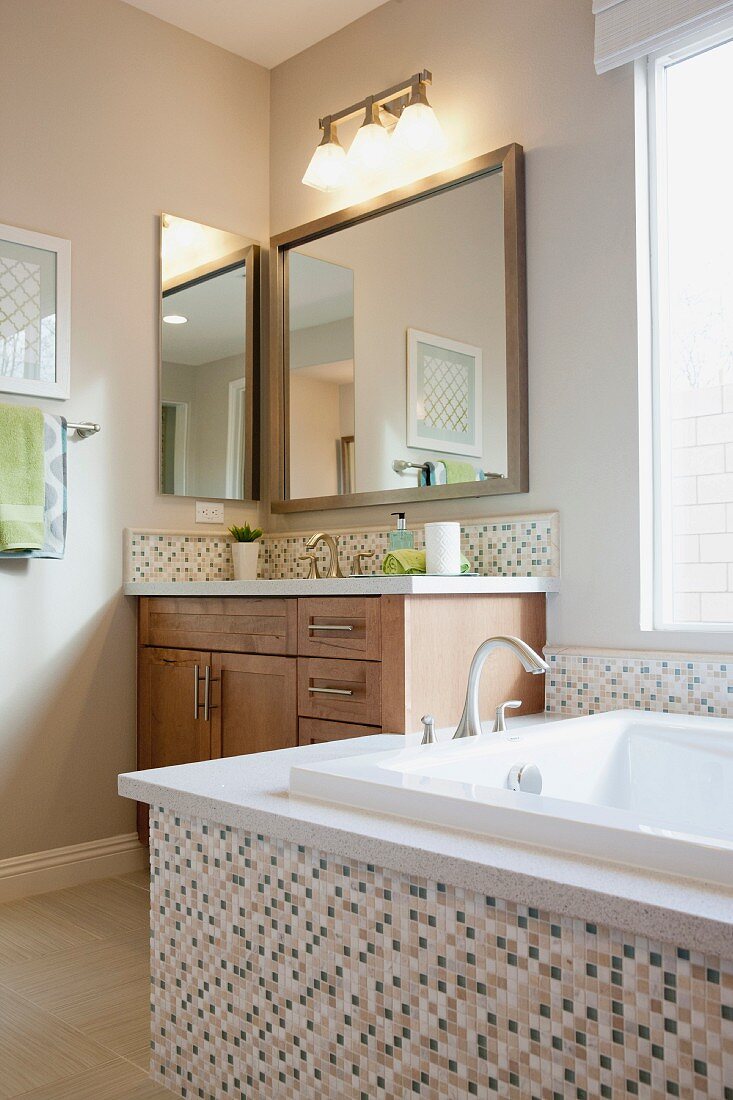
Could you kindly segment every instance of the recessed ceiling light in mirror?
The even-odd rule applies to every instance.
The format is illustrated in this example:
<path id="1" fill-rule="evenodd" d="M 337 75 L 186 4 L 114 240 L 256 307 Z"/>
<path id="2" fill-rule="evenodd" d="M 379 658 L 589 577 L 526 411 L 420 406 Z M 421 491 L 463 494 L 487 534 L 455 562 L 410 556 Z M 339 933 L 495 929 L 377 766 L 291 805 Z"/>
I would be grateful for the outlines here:
<path id="1" fill-rule="evenodd" d="M 163 317 L 164 323 L 175 325 L 180 325 L 184 324 L 188 322 L 188 318 L 181 315 L 174 315 L 168 315 Z"/>

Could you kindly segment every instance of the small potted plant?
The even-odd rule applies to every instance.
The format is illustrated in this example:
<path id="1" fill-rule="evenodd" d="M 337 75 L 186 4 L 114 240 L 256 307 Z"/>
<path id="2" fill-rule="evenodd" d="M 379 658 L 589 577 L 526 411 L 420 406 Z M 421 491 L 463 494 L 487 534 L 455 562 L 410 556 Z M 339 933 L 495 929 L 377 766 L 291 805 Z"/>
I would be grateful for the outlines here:
<path id="1" fill-rule="evenodd" d="M 259 546 L 257 540 L 264 534 L 260 528 L 251 528 L 248 523 L 243 526 L 233 525 L 228 529 L 233 538 L 232 551 L 234 575 L 234 580 L 253 580 L 257 578 Z"/>

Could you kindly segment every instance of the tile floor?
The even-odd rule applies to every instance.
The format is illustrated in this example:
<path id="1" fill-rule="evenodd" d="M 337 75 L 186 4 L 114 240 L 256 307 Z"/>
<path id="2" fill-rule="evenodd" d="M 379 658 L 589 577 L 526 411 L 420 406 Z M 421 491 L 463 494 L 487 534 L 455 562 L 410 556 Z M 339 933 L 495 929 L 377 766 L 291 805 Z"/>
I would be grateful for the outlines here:
<path id="1" fill-rule="evenodd" d="M 0 1100 L 164 1100 L 173 1094 L 148 1080 L 149 1040 L 149 903 L 147 870 L 14 902 L 0 904 Z"/>

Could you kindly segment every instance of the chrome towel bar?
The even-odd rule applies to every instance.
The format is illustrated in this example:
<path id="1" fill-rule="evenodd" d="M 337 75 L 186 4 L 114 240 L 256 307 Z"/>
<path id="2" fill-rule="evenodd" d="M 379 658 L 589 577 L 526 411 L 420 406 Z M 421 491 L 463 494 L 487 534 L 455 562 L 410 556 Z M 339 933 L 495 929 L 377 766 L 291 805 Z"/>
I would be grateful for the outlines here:
<path id="1" fill-rule="evenodd" d="M 429 462 L 420 463 L 410 462 L 406 460 L 395 459 L 392 464 L 393 469 L 397 474 L 402 474 L 411 469 L 422 470 L 428 473 L 430 466 Z M 505 479 L 506 475 L 499 473 L 488 471 L 484 471 L 484 479 Z"/>
<path id="2" fill-rule="evenodd" d="M 102 427 L 99 424 L 91 422 L 81 422 L 79 423 L 67 422 L 66 426 L 68 432 L 76 432 L 79 438 L 83 439 L 100 432 Z"/>

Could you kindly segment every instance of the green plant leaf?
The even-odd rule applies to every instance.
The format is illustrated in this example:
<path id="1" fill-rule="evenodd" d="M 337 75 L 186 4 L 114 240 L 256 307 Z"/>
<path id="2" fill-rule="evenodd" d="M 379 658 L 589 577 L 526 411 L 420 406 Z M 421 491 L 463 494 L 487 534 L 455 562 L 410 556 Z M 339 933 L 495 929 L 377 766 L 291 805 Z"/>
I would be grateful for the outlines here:
<path id="1" fill-rule="evenodd" d="M 233 525 L 229 528 L 229 532 L 235 541 L 239 542 L 250 543 L 255 541 L 261 537 L 264 532 L 258 528 L 250 528 L 249 523 L 242 526 Z"/>

